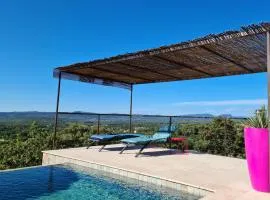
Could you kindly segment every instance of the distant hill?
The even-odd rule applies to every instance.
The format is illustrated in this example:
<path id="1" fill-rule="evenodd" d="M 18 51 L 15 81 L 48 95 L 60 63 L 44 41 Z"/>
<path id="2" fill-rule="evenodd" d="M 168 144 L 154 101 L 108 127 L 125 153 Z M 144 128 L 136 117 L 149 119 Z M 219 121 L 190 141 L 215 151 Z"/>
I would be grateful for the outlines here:
<path id="1" fill-rule="evenodd" d="M 28 112 L 0 112 L 0 122 L 12 122 L 16 121 L 17 122 L 36 121 L 40 121 L 46 123 L 54 123 L 55 113 L 53 112 L 44 112 L 30 111 Z M 67 114 L 63 114 L 59 115 L 59 120 L 63 121 L 78 122 L 93 124 L 97 122 L 97 113 L 90 113 L 86 112 L 76 111 L 73 115 Z M 191 115 L 186 115 L 173 118 L 173 122 L 179 121 L 184 122 L 189 121 L 204 122 L 208 121 L 217 116 L 210 114 L 189 114 Z M 132 119 L 134 123 L 147 123 L 151 122 L 158 123 L 167 123 L 169 120 L 169 118 L 165 116 L 160 116 L 138 115 L 134 114 Z M 101 116 L 101 122 L 105 124 L 124 123 L 129 123 L 129 116 L 125 115 L 121 116 L 117 115 L 116 117 L 114 113 Z M 234 117 L 228 114 L 224 114 L 220 117 L 235 118 L 241 118 L 239 117 Z"/>
<path id="2" fill-rule="evenodd" d="M 223 115 L 219 115 L 219 117 L 230 118 L 235 118 L 230 114 L 221 114 Z"/>
<path id="3" fill-rule="evenodd" d="M 215 117 L 215 115 L 209 114 L 189 114 L 184 116 L 196 117 L 200 118 L 198 117 L 207 118 L 207 117 L 211 118 Z"/>

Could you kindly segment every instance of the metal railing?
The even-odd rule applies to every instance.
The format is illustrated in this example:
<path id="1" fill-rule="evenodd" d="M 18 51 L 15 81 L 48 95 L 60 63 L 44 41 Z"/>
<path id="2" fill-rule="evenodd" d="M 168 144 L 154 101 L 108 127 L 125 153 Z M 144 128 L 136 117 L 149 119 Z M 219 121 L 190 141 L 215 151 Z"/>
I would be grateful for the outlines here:
<path id="1" fill-rule="evenodd" d="M 77 112 L 60 112 L 58 113 L 61 117 L 62 115 L 73 116 L 82 116 L 80 117 L 69 117 L 70 121 L 80 121 L 86 123 L 90 123 L 97 126 L 97 134 L 99 134 L 101 126 L 104 125 L 108 126 L 109 125 L 113 126 L 118 125 L 124 125 L 128 126 L 130 132 L 134 132 L 134 125 L 139 124 L 147 123 L 158 124 L 166 124 L 170 126 L 173 124 L 186 123 L 194 122 L 199 123 L 203 123 L 208 122 L 217 116 L 207 116 L 185 115 L 155 115 L 135 114 L 131 116 L 128 114 L 105 113 L 99 113 Z M 247 118 L 242 117 L 223 117 L 228 119 L 237 120 L 243 120 Z"/>
<path id="2" fill-rule="evenodd" d="M 102 113 L 73 112 L 59 112 L 59 121 L 58 126 L 56 129 L 59 133 L 55 135 L 54 139 L 53 144 L 57 144 L 57 148 L 68 148 L 75 147 L 84 146 L 87 141 L 86 138 L 93 134 L 108 133 L 134 133 L 151 134 L 156 131 L 161 127 L 167 125 L 171 126 L 172 124 L 177 126 L 177 130 L 176 135 L 180 133 L 184 136 L 188 136 L 190 133 L 185 131 L 190 125 L 196 130 L 199 124 L 206 124 L 211 122 L 216 117 L 212 116 L 197 116 L 183 115 L 179 116 L 175 115 L 148 115 L 136 114 L 132 115 L 132 117 L 128 114 Z M 229 117 L 219 116 L 221 117 L 233 120 L 244 120 L 247 118 L 239 117 Z M 225 120 L 225 127 L 227 127 L 226 124 Z M 54 149 L 54 145 L 52 148 Z M 84 125 L 86 126 L 79 126 Z"/>

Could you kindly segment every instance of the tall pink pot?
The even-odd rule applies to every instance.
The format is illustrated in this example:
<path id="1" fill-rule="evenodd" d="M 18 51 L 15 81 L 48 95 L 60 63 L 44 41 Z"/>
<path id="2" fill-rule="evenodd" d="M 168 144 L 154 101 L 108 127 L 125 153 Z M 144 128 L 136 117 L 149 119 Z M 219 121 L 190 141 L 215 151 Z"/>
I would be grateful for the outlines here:
<path id="1" fill-rule="evenodd" d="M 269 150 L 268 141 L 269 133 L 267 128 L 245 128 L 244 131 L 245 141 L 245 145 L 246 157 L 248 165 L 249 173 L 251 181 L 252 186 L 255 190 L 263 192 L 270 192 L 269 169 Z"/>

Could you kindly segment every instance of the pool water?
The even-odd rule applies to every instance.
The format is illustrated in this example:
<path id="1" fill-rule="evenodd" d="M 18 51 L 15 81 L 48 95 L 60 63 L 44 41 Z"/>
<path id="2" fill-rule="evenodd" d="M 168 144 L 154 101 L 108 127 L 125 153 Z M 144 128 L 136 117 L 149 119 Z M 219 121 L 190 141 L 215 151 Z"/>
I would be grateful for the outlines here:
<path id="1" fill-rule="evenodd" d="M 133 199 L 140 200 L 163 200 L 168 199 L 177 200 L 175 199 L 184 200 L 194 200 L 199 199 L 199 197 L 181 193 L 177 191 L 167 189 L 156 186 L 152 186 L 145 184 L 141 184 L 140 182 L 125 178 L 125 179 L 118 178 L 114 176 L 110 176 L 99 171 L 89 169 L 81 168 L 77 166 L 63 165 L 56 165 L 52 166 L 46 166 L 22 169 L 18 170 L 0 172 L 0 200 L 23 200 L 27 199 L 52 200 L 60 200 L 64 199 L 73 200 L 77 200 L 81 199 L 86 200 L 129 200 Z"/>

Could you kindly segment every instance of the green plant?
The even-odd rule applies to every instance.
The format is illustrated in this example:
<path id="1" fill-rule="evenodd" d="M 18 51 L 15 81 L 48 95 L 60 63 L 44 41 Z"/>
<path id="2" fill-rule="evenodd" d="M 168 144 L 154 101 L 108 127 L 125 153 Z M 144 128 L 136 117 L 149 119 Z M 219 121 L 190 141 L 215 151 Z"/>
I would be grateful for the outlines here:
<path id="1" fill-rule="evenodd" d="M 268 128 L 269 126 L 269 120 L 267 115 L 267 111 L 265 107 L 266 106 L 262 106 L 259 110 L 257 110 L 256 109 L 255 116 L 251 117 L 245 121 L 243 125 L 246 127 L 263 128 Z"/>
<path id="2" fill-rule="evenodd" d="M 51 137 L 53 133 L 53 124 L 46 124 L 40 121 L 21 123 L 10 123 L 9 121 L 5 123 L 0 123 L 0 170 L 14 168 L 30 166 L 36 165 L 40 165 L 42 160 L 42 155 L 41 151 L 50 149 L 52 144 Z M 216 118 L 203 123 L 198 123 L 195 121 L 189 121 L 185 123 L 179 121 L 178 129 L 173 137 L 184 136 L 188 137 L 189 145 L 189 149 L 195 150 L 203 153 L 207 153 L 244 158 L 245 154 L 243 134 L 243 127 L 240 121 L 223 118 Z M 97 131 L 97 126 L 81 123 L 64 122 L 60 124 L 57 135 L 56 149 L 66 148 L 70 148 L 86 146 L 89 135 L 95 134 Z M 159 128 L 160 124 L 156 123 L 142 123 L 134 125 L 134 128 L 139 132 L 152 134 Z M 127 124 L 123 124 L 116 126 L 100 125 L 100 133 L 124 132 L 128 130 L 129 128 Z M 176 148 L 176 144 L 171 147 Z M 166 147 L 170 147 L 168 143 Z"/>

